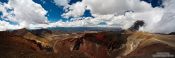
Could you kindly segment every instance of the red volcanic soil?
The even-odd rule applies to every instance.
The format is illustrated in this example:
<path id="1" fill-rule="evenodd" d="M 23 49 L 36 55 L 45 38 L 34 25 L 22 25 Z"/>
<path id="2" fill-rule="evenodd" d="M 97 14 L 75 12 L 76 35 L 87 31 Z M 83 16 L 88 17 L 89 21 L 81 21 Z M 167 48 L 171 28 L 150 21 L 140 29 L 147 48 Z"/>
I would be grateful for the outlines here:
<path id="1" fill-rule="evenodd" d="M 23 38 L 24 37 L 14 36 L 13 34 L 6 32 L 0 32 L 0 58 L 20 58 L 18 57 L 22 58 L 25 57 L 23 58 L 29 57 L 33 57 L 31 58 L 36 57 L 44 57 L 41 55 L 45 55 L 43 54 L 42 54 L 39 48 L 38 46 L 37 48 L 37 45 Z"/>

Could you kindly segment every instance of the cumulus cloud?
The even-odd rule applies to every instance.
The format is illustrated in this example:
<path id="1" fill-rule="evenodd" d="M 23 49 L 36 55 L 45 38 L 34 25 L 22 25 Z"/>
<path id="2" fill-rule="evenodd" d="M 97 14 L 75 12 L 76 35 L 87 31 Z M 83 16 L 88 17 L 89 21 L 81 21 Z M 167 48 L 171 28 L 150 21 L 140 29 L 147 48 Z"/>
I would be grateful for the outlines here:
<path id="1" fill-rule="evenodd" d="M 127 11 L 131 11 L 138 12 L 148 11 L 152 8 L 151 5 L 143 1 L 137 0 L 110 0 L 106 1 L 102 0 L 83 0 L 83 1 L 92 12 L 92 14 L 106 15 L 107 14 L 115 14 L 119 15 L 123 14 Z"/>
<path id="2" fill-rule="evenodd" d="M 0 8 L 3 15 L 0 17 L 2 18 L 9 21 L 13 22 L 17 22 L 20 26 L 28 28 L 27 27 L 31 24 L 44 24 L 48 23 L 47 17 L 45 17 L 45 16 L 47 12 L 47 11 L 43 9 L 41 5 L 36 3 L 31 0 L 9 0 L 9 1 L 8 3 L 4 3 L 0 5 L 1 6 Z M 12 26 L 11 28 L 13 28 Z"/>
<path id="3" fill-rule="evenodd" d="M 109 26 L 116 27 L 120 27 L 124 29 L 126 29 L 130 27 L 136 20 L 142 20 L 145 22 L 145 26 L 141 27 L 140 30 L 141 31 L 143 31 L 155 33 L 166 33 L 175 32 L 175 25 L 173 25 L 175 21 L 175 14 L 174 9 L 175 11 L 175 7 L 174 5 L 175 1 L 171 0 L 164 0 L 164 8 L 160 7 L 152 7 L 151 4 L 148 3 L 143 1 L 137 0 L 110 0 L 106 1 L 100 0 L 84 0 L 82 1 L 70 6 L 76 6 L 74 5 L 82 4 L 82 6 L 80 7 L 74 7 L 70 8 L 70 12 L 69 10 L 68 12 L 63 14 L 64 16 L 71 17 L 77 17 L 82 15 L 84 9 L 85 10 L 90 10 L 92 15 L 95 17 L 93 18 L 85 19 L 81 18 L 84 20 L 76 20 L 70 23 L 79 23 L 79 22 L 83 23 L 82 25 L 78 24 L 78 26 L 99 26 L 101 22 L 106 24 L 106 27 L 111 27 Z M 82 12 L 72 11 L 74 10 L 78 10 L 76 9 L 81 9 Z M 71 24 L 67 23 L 65 23 L 70 25 L 71 25 Z M 75 24 L 72 24 L 73 26 Z M 66 14 L 68 15 L 65 15 Z"/>
<path id="4" fill-rule="evenodd" d="M 98 15 L 107 15 L 109 14 L 122 15 L 126 12 L 129 11 L 137 12 L 141 12 L 148 11 L 152 9 L 152 6 L 150 4 L 143 1 L 137 0 L 110 0 L 106 1 L 102 0 L 83 0 L 82 2 L 78 2 L 74 4 L 69 6 L 68 9 L 69 11 L 68 12 L 63 14 L 65 17 L 77 17 L 83 15 L 85 10 L 87 9 L 91 11 L 91 14 L 95 15 L 93 16 Z"/>
<path id="5" fill-rule="evenodd" d="M 154 22 L 160 20 L 161 17 L 163 12 L 162 8 L 157 8 L 159 7 L 154 8 L 148 3 L 143 1 L 137 0 L 111 0 L 107 1 L 99 0 L 83 0 L 82 2 L 78 2 L 72 5 L 71 6 L 68 12 L 63 14 L 66 17 L 78 17 L 84 14 L 81 13 L 84 13 L 85 10 L 90 10 L 92 15 L 94 16 L 94 18 L 86 19 L 85 21 L 83 17 L 82 19 L 84 20 L 78 20 L 78 22 L 81 21 L 82 21 L 83 25 L 80 26 L 99 26 L 101 22 L 102 23 L 105 23 L 107 27 L 113 26 L 114 27 L 120 27 L 124 29 L 126 29 L 130 27 L 133 23 L 134 21 L 139 20 L 144 20 L 147 25 L 143 30 L 147 30 L 147 32 L 150 28 L 148 27 L 152 27 L 153 23 L 154 24 L 158 22 Z M 77 20 L 75 21 L 76 23 L 77 21 Z M 75 6 L 78 5 L 80 6 Z"/>
<path id="6" fill-rule="evenodd" d="M 9 30 L 21 29 L 22 27 L 18 25 L 12 25 L 8 22 L 0 20 L 0 31 Z"/>
<path id="7" fill-rule="evenodd" d="M 174 12 L 175 8 L 175 0 L 166 0 L 164 4 L 165 6 L 163 15 L 160 21 L 151 28 L 155 28 L 151 30 L 154 32 L 157 33 L 166 33 L 175 32 L 175 24 L 174 26 L 175 20 L 175 10 Z"/>
<path id="8" fill-rule="evenodd" d="M 146 16 L 152 14 L 156 11 L 160 11 L 158 10 L 160 9 L 151 7 L 151 5 L 145 2 L 138 0 L 111 0 L 107 1 L 99 0 L 83 0 L 82 2 L 78 2 L 74 4 L 70 5 L 68 4 L 69 2 L 69 0 L 54 0 L 54 1 L 58 6 L 62 6 L 66 7 L 65 10 L 67 12 L 63 13 L 63 16 L 67 18 L 72 17 L 76 18 L 74 19 L 76 20 L 74 20 L 70 22 L 65 22 L 59 21 L 54 23 L 44 24 L 33 24 L 32 22 L 35 22 L 40 23 L 40 21 L 42 21 L 46 20 L 45 17 L 43 17 L 46 13 L 46 11 L 39 5 L 33 2 L 31 1 L 33 0 L 25 1 L 22 2 L 31 2 L 29 3 L 28 3 L 28 7 L 25 8 L 20 8 L 25 6 L 22 5 L 25 3 L 23 3 L 18 0 L 14 0 L 8 2 L 7 6 L 10 6 L 7 8 L 14 8 L 14 11 L 11 13 L 15 13 L 15 15 L 18 15 L 14 17 L 8 16 L 9 14 L 8 12 L 6 16 L 7 16 L 10 18 L 16 18 L 19 20 L 16 20 L 21 22 L 20 25 L 27 25 L 30 20 L 32 24 L 27 27 L 32 28 L 44 28 L 48 27 L 65 26 L 72 26 L 77 27 L 82 26 L 80 27 L 98 26 L 102 26 L 101 24 L 101 23 L 105 23 L 103 26 L 110 27 L 120 27 L 126 29 L 130 27 L 134 21 L 139 20 L 146 20 L 146 18 L 151 20 L 150 16 Z M 92 15 L 95 17 L 93 18 L 89 18 L 88 16 L 87 18 L 81 17 L 84 13 L 85 10 L 90 10 Z M 38 20 L 39 22 L 36 21 L 35 16 L 43 18 L 42 20 Z M 33 7 L 29 12 L 28 9 L 26 8 L 31 8 L 29 7 Z M 35 8 L 37 9 L 38 7 L 38 10 L 34 10 Z M 80 17 L 79 19 L 74 17 Z M 35 15 L 37 14 L 41 16 L 39 16 Z M 131 11 L 132 12 L 127 12 L 127 11 Z M 27 14 L 26 15 L 26 16 L 23 15 Z M 32 16 L 32 18 L 29 17 Z M 25 11 L 20 11 L 23 10 Z M 35 6 L 34 8 L 33 6 Z M 27 20 L 26 18 L 27 16 Z M 31 16 L 28 16 L 29 15 Z M 26 21 L 28 22 L 25 22 Z"/>
<path id="9" fill-rule="evenodd" d="M 84 4 L 85 3 L 79 2 L 78 2 L 74 4 L 69 6 L 67 10 L 70 10 L 62 15 L 62 16 L 66 18 L 73 17 L 79 17 L 83 15 L 85 11 L 86 7 Z"/>
<path id="10" fill-rule="evenodd" d="M 44 28 L 51 27 L 119 27 L 124 29 L 128 29 L 135 21 L 139 20 L 143 20 L 145 23 L 145 25 L 139 29 L 141 30 L 139 31 L 143 31 L 157 33 L 167 33 L 174 32 L 175 26 L 175 25 L 173 25 L 175 21 L 175 14 L 174 9 L 175 11 L 175 5 L 174 7 L 175 1 L 173 0 L 164 0 L 164 8 L 160 7 L 152 7 L 151 4 L 148 3 L 143 1 L 137 0 L 110 0 L 106 1 L 102 0 L 82 0 L 81 2 L 77 2 L 73 4 L 69 5 L 69 1 L 71 0 L 54 0 L 55 4 L 59 6 L 63 6 L 65 11 L 66 12 L 61 15 L 65 18 L 71 18 L 71 21 L 64 22 L 60 20 L 60 21 L 50 23 L 45 16 L 47 12 L 42 7 L 42 6 L 36 3 L 31 0 L 23 0 L 25 1 L 17 0 L 10 0 L 7 4 L 5 3 L 1 3 L 0 6 L 0 10 L 3 14 L 3 16 L 1 16 L 3 19 L 19 23 L 19 25 L 14 26 L 16 27 L 17 26 L 21 28 L 22 27 L 26 27 L 32 29 Z M 15 25 L 11 25 L 9 22 L 4 21 L 0 21 L 1 22 L 0 29 L 2 30 L 11 29 L 9 28 Z M 85 10 L 89 10 L 93 17 L 82 17 L 83 13 L 84 15 Z M 4 27 L 6 26 L 11 26 L 9 27 Z"/>
<path id="11" fill-rule="evenodd" d="M 36 3 L 31 0 L 22 1 L 20 0 L 11 0 L 7 3 L 15 10 L 13 11 L 15 15 L 14 17 L 15 17 L 17 21 L 27 21 L 25 22 L 30 24 L 33 23 L 35 24 L 36 23 L 46 23 L 47 22 L 47 18 L 45 16 L 47 12 L 47 11 L 44 10 L 41 5 Z"/>
<path id="12" fill-rule="evenodd" d="M 70 4 L 68 4 L 70 0 L 54 0 L 55 4 L 59 6 L 68 6 Z"/>

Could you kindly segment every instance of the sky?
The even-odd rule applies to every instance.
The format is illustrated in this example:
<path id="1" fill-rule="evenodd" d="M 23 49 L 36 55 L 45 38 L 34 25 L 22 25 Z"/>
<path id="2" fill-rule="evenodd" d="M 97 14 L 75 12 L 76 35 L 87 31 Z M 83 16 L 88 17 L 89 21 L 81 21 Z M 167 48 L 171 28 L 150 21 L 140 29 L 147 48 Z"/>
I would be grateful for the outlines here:
<path id="1" fill-rule="evenodd" d="M 174 17 L 175 1 L 171 0 L 106 0 L 108 1 L 100 0 L 0 0 L 0 31 L 2 31 L 14 29 L 28 28 L 29 29 L 36 29 L 52 27 L 117 27 L 121 28 L 126 29 L 133 25 L 134 22 L 138 20 L 142 20 L 146 23 L 145 26 L 141 27 L 140 30 L 141 31 L 156 33 L 167 33 L 174 32 L 175 30 L 175 26 L 172 24 L 175 23 Z"/>

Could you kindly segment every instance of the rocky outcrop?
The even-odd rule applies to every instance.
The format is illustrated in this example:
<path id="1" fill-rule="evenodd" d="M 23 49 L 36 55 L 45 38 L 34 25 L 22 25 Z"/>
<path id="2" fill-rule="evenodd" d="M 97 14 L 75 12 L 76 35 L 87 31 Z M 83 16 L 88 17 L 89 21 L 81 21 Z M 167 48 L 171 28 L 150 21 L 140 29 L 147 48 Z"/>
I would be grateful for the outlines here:
<path id="1" fill-rule="evenodd" d="M 175 54 L 171 52 L 175 52 L 174 46 L 173 45 L 175 41 L 173 37 L 175 37 L 173 34 L 173 36 L 161 35 L 157 34 L 153 34 L 142 32 L 136 32 L 128 34 L 126 33 L 118 32 L 120 33 L 114 32 L 101 32 L 97 33 L 87 33 L 83 36 L 79 38 L 70 38 L 68 39 L 55 42 L 54 52 L 59 53 L 60 50 L 68 50 L 70 52 L 74 51 L 78 51 L 86 55 L 90 58 L 108 58 L 123 57 L 121 58 L 139 57 L 141 58 L 149 55 L 149 57 L 154 57 L 151 54 L 162 52 L 169 52 L 174 55 Z M 139 55 L 138 51 L 142 51 L 143 48 L 144 50 L 144 51 L 140 53 L 143 53 L 143 55 Z M 159 47 L 163 47 L 161 48 L 156 48 L 156 46 Z M 60 49 L 60 48 L 64 46 L 64 48 Z M 154 50 L 152 49 L 153 47 L 154 49 Z M 167 39 L 168 38 L 170 39 Z M 169 49 L 166 49 L 167 48 Z"/>
<path id="2" fill-rule="evenodd" d="M 168 34 L 170 35 L 175 35 L 175 32 L 171 32 L 171 33 Z"/>
<path id="3" fill-rule="evenodd" d="M 144 26 L 145 22 L 144 24 L 144 21 L 140 20 L 136 21 L 129 29 L 131 31 L 135 31 L 139 30 L 140 27 Z"/>
<path id="4" fill-rule="evenodd" d="M 128 37 L 124 35 L 123 35 L 119 32 L 100 32 L 98 33 L 85 33 L 82 37 L 76 38 L 70 38 L 63 40 L 59 40 L 55 41 L 54 46 L 53 45 L 54 52 L 59 54 L 59 53 L 68 51 L 70 51 L 64 54 L 65 55 L 66 55 L 73 52 L 74 54 L 74 52 L 78 52 L 84 54 L 86 57 L 91 58 L 108 58 L 112 57 L 112 58 L 116 57 L 118 53 L 117 54 L 118 50 L 120 50 L 122 46 L 123 45 L 127 42 L 126 41 L 124 38 Z"/>

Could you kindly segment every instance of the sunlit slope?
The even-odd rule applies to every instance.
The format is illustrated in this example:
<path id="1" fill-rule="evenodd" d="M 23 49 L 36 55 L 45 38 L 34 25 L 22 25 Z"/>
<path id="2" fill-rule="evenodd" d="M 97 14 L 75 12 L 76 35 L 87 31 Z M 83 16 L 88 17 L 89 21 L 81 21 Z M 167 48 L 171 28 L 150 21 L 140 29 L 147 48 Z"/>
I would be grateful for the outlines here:
<path id="1" fill-rule="evenodd" d="M 155 45 L 153 46 L 156 47 L 155 43 L 156 44 L 158 44 L 157 47 L 159 47 L 159 43 L 161 45 L 165 45 L 166 48 L 166 46 L 171 47 L 175 51 L 174 47 L 175 49 L 175 35 L 167 35 L 159 34 L 155 34 L 144 32 L 136 32 L 132 33 L 129 37 L 128 35 L 127 42 L 125 45 L 125 49 L 127 49 L 123 52 L 123 56 L 125 56 L 131 53 L 131 52 L 135 52 L 135 50 L 141 50 L 146 47 L 147 47 L 148 48 L 152 48 L 150 47 L 148 47 L 147 46 Z M 155 49 L 164 49 L 165 50 L 164 48 L 154 48 L 152 50 L 148 49 L 147 50 L 147 52 L 151 52 Z M 157 50 L 156 52 L 158 52 Z M 168 52 L 170 51 L 166 51 Z M 144 53 L 143 51 L 142 53 Z M 166 49 L 167 50 L 169 49 Z"/>

